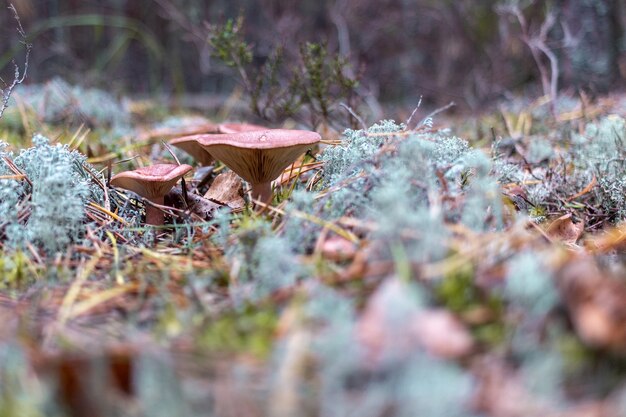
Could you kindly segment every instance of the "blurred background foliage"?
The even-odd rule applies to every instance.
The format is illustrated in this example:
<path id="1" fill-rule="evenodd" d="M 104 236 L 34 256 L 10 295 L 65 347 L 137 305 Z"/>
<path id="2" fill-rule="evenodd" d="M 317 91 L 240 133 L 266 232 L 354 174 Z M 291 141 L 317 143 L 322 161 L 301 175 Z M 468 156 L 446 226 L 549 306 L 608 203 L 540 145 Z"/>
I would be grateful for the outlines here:
<path id="1" fill-rule="evenodd" d="M 234 71 L 214 57 L 208 42 L 209 25 L 219 25 L 242 14 L 245 20 L 244 37 L 254 48 L 254 64 L 261 66 L 278 46 L 284 49 L 285 65 L 297 57 L 302 42 L 324 42 L 331 52 L 347 57 L 353 70 L 361 76 L 360 91 L 376 117 L 382 114 L 380 103 L 413 108 L 420 96 L 433 105 L 454 101 L 462 108 L 475 110 L 513 93 L 541 93 L 541 76 L 528 44 L 524 43 L 520 22 L 512 14 L 503 12 L 501 7 L 512 4 L 501 0 L 308 0 L 295 2 L 287 0 L 107 0 L 12 0 L 34 45 L 29 72 L 29 83 L 43 82 L 58 75 L 70 82 L 138 95 L 160 93 L 191 97 L 197 94 L 221 96 L 230 94 L 239 82 Z M 548 29 L 545 44 L 558 58 L 559 88 L 574 91 L 582 89 L 593 94 L 608 93 L 623 85 L 626 77 L 626 8 L 621 0 L 516 1 L 526 20 L 528 33 L 539 35 L 548 15 L 555 15 L 555 23 Z M 22 53 L 11 13 L 0 13 L 0 69 L 6 80 L 12 73 L 11 58 Z"/>

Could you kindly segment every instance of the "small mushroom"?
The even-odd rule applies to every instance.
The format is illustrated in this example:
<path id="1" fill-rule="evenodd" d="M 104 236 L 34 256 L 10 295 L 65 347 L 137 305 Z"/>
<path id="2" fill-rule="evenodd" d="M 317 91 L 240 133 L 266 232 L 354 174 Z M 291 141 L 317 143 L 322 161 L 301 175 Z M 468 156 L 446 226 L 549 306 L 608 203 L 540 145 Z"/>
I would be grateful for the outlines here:
<path id="1" fill-rule="evenodd" d="M 196 161 L 201 165 L 206 166 L 210 165 L 214 159 L 203 147 L 198 144 L 197 139 L 197 135 L 193 135 L 191 136 L 185 136 L 172 139 L 169 142 L 169 144 L 178 148 L 182 150 L 191 156 Z"/>
<path id="2" fill-rule="evenodd" d="M 267 129 L 263 130 L 226 134 L 196 135 L 198 143 L 214 157 L 222 162 L 241 177 L 252 185 L 252 197 L 266 203 L 271 202 L 272 195 L 271 186 L 271 181 L 278 177 L 283 170 L 310 147 L 322 140 L 317 132 L 298 130 Z"/>
<path id="3" fill-rule="evenodd" d="M 218 125 L 217 129 L 219 133 L 227 134 L 234 133 L 253 131 L 262 130 L 267 130 L 267 127 L 262 126 L 253 124 L 241 123 L 223 123 Z"/>
<path id="4" fill-rule="evenodd" d="M 110 179 L 113 186 L 132 191 L 154 203 L 160 205 L 164 205 L 164 197 L 178 181 L 182 177 L 192 169 L 190 165 L 163 164 L 157 164 L 140 168 L 133 171 L 128 171 L 117 174 Z M 164 222 L 164 213 L 157 208 L 147 204 L 146 209 L 146 223 L 153 225 L 162 225 Z"/>
<path id="5" fill-rule="evenodd" d="M 194 158 L 200 165 L 207 166 L 211 164 L 214 159 L 203 147 L 198 144 L 197 139 L 199 135 L 204 134 L 219 133 L 226 134 L 262 130 L 268 130 L 264 126 L 242 123 L 223 123 L 218 125 L 213 125 L 210 131 L 208 127 L 203 131 L 194 131 L 190 130 L 182 136 L 170 140 L 169 144 L 182 150 Z"/>

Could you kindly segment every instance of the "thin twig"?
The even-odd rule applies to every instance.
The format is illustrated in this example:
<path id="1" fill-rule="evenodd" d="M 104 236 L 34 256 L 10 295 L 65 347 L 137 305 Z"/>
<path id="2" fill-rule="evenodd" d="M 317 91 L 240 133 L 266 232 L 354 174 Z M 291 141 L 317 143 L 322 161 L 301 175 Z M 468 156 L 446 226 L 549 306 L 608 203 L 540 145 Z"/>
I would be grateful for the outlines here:
<path id="1" fill-rule="evenodd" d="M 367 126 L 361 117 L 350 107 L 344 103 L 339 103 L 340 106 L 344 108 L 359 122 L 361 126 L 364 131 L 367 131 Z"/>
<path id="2" fill-rule="evenodd" d="M 433 118 L 436 115 L 449 109 L 450 108 L 455 106 L 456 104 L 455 102 L 451 102 L 446 105 L 435 110 L 422 119 L 416 128 L 422 125 L 427 123 L 428 120 Z"/>
<path id="3" fill-rule="evenodd" d="M 12 11 L 16 22 L 17 29 L 16 29 L 21 39 L 20 42 L 25 46 L 26 50 L 23 72 L 21 71 L 15 60 L 12 60 L 14 68 L 14 77 L 12 83 L 8 84 L 0 77 L 0 82 L 2 82 L 3 86 L 0 90 L 2 97 L 2 103 L 0 106 L 0 118 L 3 116 L 4 112 L 8 107 L 10 98 L 16 86 L 24 82 L 28 69 L 30 53 L 32 48 L 32 44 L 28 43 L 26 34 L 22 26 L 18 13 L 13 4 L 10 4 L 8 9 Z"/>
<path id="4" fill-rule="evenodd" d="M 406 122 L 406 129 L 409 130 L 409 127 L 412 120 L 417 111 L 420 107 L 422 102 L 423 96 L 420 95 L 420 97 L 417 105 Z"/>
<path id="5" fill-rule="evenodd" d="M 173 151 L 170 145 L 166 143 L 163 141 L 160 142 L 166 147 L 166 148 L 170 154 L 174 159 L 176 162 L 179 167 L 181 164 L 179 160 Z"/>

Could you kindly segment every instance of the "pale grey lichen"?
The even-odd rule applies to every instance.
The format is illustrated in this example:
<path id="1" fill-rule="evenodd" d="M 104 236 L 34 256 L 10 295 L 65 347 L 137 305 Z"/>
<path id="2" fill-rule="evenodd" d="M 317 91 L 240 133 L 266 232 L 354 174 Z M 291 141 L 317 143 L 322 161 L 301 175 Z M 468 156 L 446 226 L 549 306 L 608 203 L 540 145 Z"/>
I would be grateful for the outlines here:
<path id="1" fill-rule="evenodd" d="M 282 288 L 292 286 L 300 278 L 306 274 L 306 269 L 298 260 L 295 252 L 287 239 L 272 233 L 269 223 L 261 219 L 246 220 L 245 224 L 240 224 L 236 232 L 234 244 L 226 246 L 225 255 L 229 261 L 235 268 L 231 273 L 235 274 L 236 283 L 231 286 L 231 295 L 237 304 L 251 300 L 255 300 L 267 296 L 273 292 Z"/>
<path id="2" fill-rule="evenodd" d="M 345 131 L 341 145 L 325 148 L 321 158 L 325 163 L 322 185 L 328 193 L 320 200 L 319 216 L 325 219 L 335 219 L 345 216 L 364 218 L 376 223 L 376 231 L 371 235 L 381 244 L 379 256 L 391 257 L 391 248 L 399 243 L 406 250 L 411 260 L 422 261 L 437 259 L 445 254 L 445 232 L 444 221 L 462 222 L 472 228 L 481 231 L 500 228 L 502 224 L 501 191 L 496 178 L 492 175 L 493 167 L 491 159 L 481 151 L 472 149 L 465 140 L 439 132 L 405 131 L 402 126 L 386 121 L 366 131 Z M 447 193 L 445 202 L 441 202 L 442 193 Z"/>
<path id="3" fill-rule="evenodd" d="M 229 209 L 225 208 L 220 208 L 213 213 L 213 217 L 211 223 L 216 229 L 215 233 L 211 234 L 211 240 L 217 245 L 224 248 L 228 246 L 228 240 L 230 232 L 230 224 L 233 219 L 233 216 Z"/>
<path id="4" fill-rule="evenodd" d="M 100 89 L 71 85 L 58 76 L 42 84 L 22 85 L 17 96 L 11 98 L 9 110 L 0 122 L 14 131 L 23 129 L 23 116 L 18 109 L 23 108 L 35 115 L 38 122 L 75 128 L 83 125 L 88 127 L 98 134 L 101 143 L 107 146 L 114 146 L 119 138 L 130 136 L 134 131 L 131 124 L 131 114 L 126 105 L 109 92 Z M 15 101 L 19 99 L 20 107 Z"/>
<path id="5" fill-rule="evenodd" d="M 0 347 L 0 415 L 5 416 L 36 417 L 50 416 L 59 417 L 63 415 L 58 408 L 53 405 L 53 394 L 52 390 L 36 378 L 33 373 L 26 354 L 20 346 L 14 343 L 2 343 Z"/>
<path id="6" fill-rule="evenodd" d="M 490 175 L 492 167 L 490 159 L 483 152 L 476 150 L 471 150 L 466 153 L 459 160 L 459 166 L 473 174 L 465 191 L 465 202 L 462 208 L 461 218 L 463 223 L 474 230 L 483 231 L 490 229 L 498 229 L 502 227 L 502 202 L 500 186 L 494 177 Z"/>
<path id="7" fill-rule="evenodd" d="M 543 317 L 559 303 L 559 295 L 550 273 L 540 257 L 536 253 L 530 252 L 522 252 L 508 262 L 507 274 L 505 279 L 504 292 L 505 299 L 516 305 L 527 314 L 533 317 Z"/>
<path id="8" fill-rule="evenodd" d="M 549 140 L 544 137 L 540 136 L 534 136 L 528 139 L 530 141 L 527 152 L 526 159 L 529 163 L 537 164 L 542 162 L 547 161 L 554 155 L 554 146 Z"/>
<path id="9" fill-rule="evenodd" d="M 386 120 L 372 126 L 367 131 L 346 129 L 342 137 L 342 141 L 341 145 L 326 147 L 321 158 L 325 163 L 324 170 L 324 177 L 323 182 L 324 186 L 332 186 L 362 170 L 362 163 L 376 154 L 384 142 L 390 139 L 390 134 L 401 131 L 405 126 L 399 125 L 392 121 Z"/>
<path id="10" fill-rule="evenodd" d="M 615 213 L 616 220 L 626 219 L 626 209 L 624 197 L 626 193 L 626 119 L 616 115 L 610 115 L 595 123 L 591 123 L 586 126 L 584 135 L 574 135 L 572 139 L 574 146 L 572 157 L 574 163 L 579 170 L 587 173 L 585 180 L 588 184 L 594 174 L 599 184 L 595 196 L 599 205 L 610 213 Z"/>
<path id="11" fill-rule="evenodd" d="M 103 191 L 93 180 L 99 176 L 95 170 L 87 164 L 85 156 L 69 149 L 66 145 L 51 145 L 48 139 L 37 134 L 33 139 L 33 147 L 22 151 L 16 156 L 5 154 L 26 177 L 22 179 L 0 180 L 0 211 L 3 221 L 0 225 L 0 236 L 4 235 L 6 243 L 11 247 L 18 248 L 30 243 L 50 254 L 63 250 L 73 243 L 78 241 L 85 231 L 85 207 L 90 201 L 102 205 L 104 197 Z M 16 174 L 8 169 L 8 164 L 3 159 L 0 163 L 4 173 Z M 20 220 L 19 213 L 24 213 L 24 220 Z"/>
<path id="12" fill-rule="evenodd" d="M 391 332 L 391 339 L 381 345 L 388 349 L 379 353 L 384 360 L 372 361 L 355 336 L 357 332 L 357 311 L 354 301 L 326 287 L 313 283 L 309 287 L 309 298 L 304 305 L 304 313 L 307 321 L 313 323 L 317 331 L 310 349 L 319 366 L 318 404 L 320 416 L 342 416 L 346 415 L 377 416 L 384 414 L 385 410 L 394 409 L 394 415 L 403 416 L 424 415 L 436 417 L 468 417 L 473 415 L 467 410 L 472 391 L 473 378 L 460 367 L 450 362 L 432 357 L 417 347 L 411 352 L 397 348 L 402 343 L 394 343 L 395 335 L 406 338 L 406 318 L 417 311 L 425 301 L 420 289 L 410 282 L 394 289 L 394 285 L 382 287 L 381 304 L 386 310 L 384 323 L 390 326 L 396 326 L 399 333 Z M 403 292 L 399 296 L 398 289 Z"/>
<path id="13" fill-rule="evenodd" d="M 523 382 L 532 394 L 556 406 L 564 403 L 564 394 L 563 383 L 565 380 L 565 365 L 562 355 L 555 349 L 544 348 L 538 347 L 535 343 L 532 353 L 528 353 L 524 359 L 520 370 Z"/>
<path id="14" fill-rule="evenodd" d="M 304 218 L 308 214 L 316 215 L 316 203 L 314 197 L 314 193 L 301 189 L 297 189 L 292 192 L 290 199 L 285 208 L 284 232 L 283 234 L 285 238 L 290 244 L 291 248 L 298 254 L 308 253 L 312 251 L 322 226 Z"/>
<path id="15" fill-rule="evenodd" d="M 60 78 L 54 78 L 44 84 L 38 84 L 23 86 L 20 90 L 21 100 L 39 114 L 45 123 L 55 123 L 65 122 L 74 123 L 85 123 L 96 126 L 105 127 L 110 127 L 130 124 L 130 113 L 125 110 L 123 104 L 108 92 L 102 90 L 71 85 Z"/>

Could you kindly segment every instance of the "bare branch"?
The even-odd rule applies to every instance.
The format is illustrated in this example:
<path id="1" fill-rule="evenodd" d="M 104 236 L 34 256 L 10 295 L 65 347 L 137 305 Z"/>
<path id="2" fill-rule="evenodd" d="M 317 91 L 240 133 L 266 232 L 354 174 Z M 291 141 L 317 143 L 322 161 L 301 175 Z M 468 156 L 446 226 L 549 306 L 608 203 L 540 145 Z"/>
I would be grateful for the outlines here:
<path id="1" fill-rule="evenodd" d="M 442 107 L 436 109 L 430 113 L 423 119 L 420 122 L 416 127 L 417 130 L 420 126 L 425 125 L 431 125 L 428 127 L 432 127 L 432 121 L 433 117 L 440 113 L 441 113 L 457 105 L 456 104 L 455 102 L 451 102 L 446 105 Z"/>
<path id="2" fill-rule="evenodd" d="M 364 131 L 367 131 L 367 126 L 363 119 L 350 107 L 344 103 L 339 103 L 339 107 L 340 106 L 347 110 L 359 123 Z"/>
<path id="3" fill-rule="evenodd" d="M 547 14 L 539 29 L 538 33 L 531 33 L 530 25 L 517 5 L 506 5 L 497 9 L 500 13 L 513 15 L 517 20 L 521 30 L 520 37 L 523 42 L 528 46 L 539 71 L 541 79 L 544 94 L 550 97 L 550 103 L 551 111 L 554 117 L 556 110 L 556 101 L 558 93 L 559 64 L 557 56 L 548 45 L 548 38 L 550 30 L 553 28 L 557 21 L 556 15 L 551 11 Z M 549 69 L 542 58 L 542 54 L 547 58 L 550 64 Z"/>
<path id="4" fill-rule="evenodd" d="M 0 88 L 0 93 L 2 96 L 2 103 L 0 106 L 0 119 L 3 115 L 4 111 L 8 108 L 10 97 L 17 85 L 22 84 L 26 77 L 28 69 L 30 53 L 33 45 L 27 42 L 27 36 L 22 26 L 18 13 L 13 4 L 10 4 L 8 8 L 13 13 L 16 24 L 16 29 L 20 38 L 20 42 L 24 45 L 26 49 L 23 72 L 13 59 L 14 73 L 13 80 L 10 85 L 0 78 L 0 82 L 2 83 L 2 88 Z"/>
<path id="5" fill-rule="evenodd" d="M 408 130 L 411 122 L 418 109 L 420 108 L 422 102 L 423 96 L 420 95 L 420 97 L 417 105 L 406 122 L 405 125 L 407 130 Z"/>

